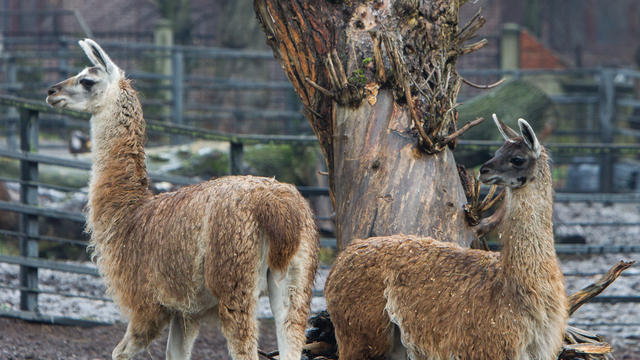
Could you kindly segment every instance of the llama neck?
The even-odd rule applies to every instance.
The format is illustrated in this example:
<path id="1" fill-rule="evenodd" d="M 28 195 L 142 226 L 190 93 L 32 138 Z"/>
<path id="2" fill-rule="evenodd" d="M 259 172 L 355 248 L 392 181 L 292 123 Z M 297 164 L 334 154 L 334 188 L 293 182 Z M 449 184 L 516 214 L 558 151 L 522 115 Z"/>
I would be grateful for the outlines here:
<path id="1" fill-rule="evenodd" d="M 94 114 L 91 120 L 91 135 L 93 147 L 93 162 L 91 174 L 88 208 L 90 228 L 94 230 L 95 226 L 101 223 L 117 222 L 121 218 L 130 213 L 131 208 L 139 206 L 148 196 L 148 189 L 149 181 L 147 175 L 144 146 L 145 138 L 145 124 L 140 104 L 135 91 L 131 88 L 128 80 L 122 79 L 117 85 L 109 88 L 106 98 L 111 100 Z"/>
<path id="2" fill-rule="evenodd" d="M 506 193 L 507 208 L 501 233 L 504 244 L 501 254 L 503 268 L 507 279 L 507 283 L 520 288 L 534 288 L 544 286 L 542 280 L 557 273 L 558 265 L 554 245 L 554 239 L 552 227 L 552 220 L 554 197 L 553 183 L 547 157 L 543 150 L 538 161 L 539 165 L 535 176 L 526 186 L 516 189 L 507 188 Z"/>

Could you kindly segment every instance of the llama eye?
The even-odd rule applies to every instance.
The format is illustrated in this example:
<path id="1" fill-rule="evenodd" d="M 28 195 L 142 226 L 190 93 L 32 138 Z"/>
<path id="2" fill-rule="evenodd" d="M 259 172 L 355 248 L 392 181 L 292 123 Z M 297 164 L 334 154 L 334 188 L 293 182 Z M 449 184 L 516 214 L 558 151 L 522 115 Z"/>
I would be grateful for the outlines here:
<path id="1" fill-rule="evenodd" d="M 87 79 L 83 79 L 78 82 L 87 89 L 89 89 L 97 82 Z"/>
<path id="2" fill-rule="evenodd" d="M 515 166 L 521 166 L 525 163 L 525 159 L 518 157 L 513 157 L 515 158 L 512 158 L 508 161 L 510 162 Z"/>

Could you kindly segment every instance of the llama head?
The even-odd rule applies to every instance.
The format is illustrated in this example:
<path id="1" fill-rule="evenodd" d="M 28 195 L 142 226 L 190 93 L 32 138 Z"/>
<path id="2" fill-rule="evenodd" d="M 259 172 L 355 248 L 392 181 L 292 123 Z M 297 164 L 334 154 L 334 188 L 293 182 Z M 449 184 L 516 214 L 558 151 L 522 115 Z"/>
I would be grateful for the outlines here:
<path id="1" fill-rule="evenodd" d="M 523 119 L 518 120 L 521 136 L 502 122 L 493 113 L 493 118 L 496 124 L 506 141 L 501 148 L 497 150 L 493 158 L 484 164 L 480 170 L 480 180 L 484 183 L 490 185 L 500 185 L 512 188 L 519 188 L 524 186 L 529 182 L 535 179 L 542 148 L 531 126 Z"/>
<path id="2" fill-rule="evenodd" d="M 77 75 L 61 82 L 51 87 L 48 91 L 48 95 L 46 100 L 51 106 L 59 108 L 64 108 L 95 113 L 100 109 L 105 101 L 107 90 L 113 86 L 118 86 L 119 81 L 125 77 L 122 70 L 118 68 L 104 51 L 97 43 L 90 39 L 86 39 L 78 42 L 94 66 L 86 68 Z"/>

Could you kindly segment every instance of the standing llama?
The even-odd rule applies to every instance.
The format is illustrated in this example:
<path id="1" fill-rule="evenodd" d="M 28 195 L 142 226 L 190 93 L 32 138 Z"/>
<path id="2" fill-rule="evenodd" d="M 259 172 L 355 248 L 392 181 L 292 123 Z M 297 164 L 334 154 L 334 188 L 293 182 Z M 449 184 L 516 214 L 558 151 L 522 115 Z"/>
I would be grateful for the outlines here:
<path id="1" fill-rule="evenodd" d="M 87 223 L 97 264 L 107 283 L 110 294 L 130 320 L 125 336 L 112 353 L 113 359 L 129 359 L 158 337 L 165 326 L 170 323 L 166 359 L 189 359 L 200 321 L 219 317 L 233 359 L 257 359 L 258 324 L 256 314 L 259 295 L 267 287 L 277 329 L 277 340 L 282 360 L 300 359 L 310 305 L 311 289 L 317 266 L 318 236 L 312 214 L 306 202 L 293 186 L 279 183 L 273 179 L 247 176 L 225 177 L 155 196 L 150 195 L 144 153 L 145 125 L 138 97 L 123 73 L 94 41 L 86 39 L 79 44 L 95 66 L 85 69 L 77 75 L 54 86 L 48 92 L 47 102 L 53 106 L 91 112 L 91 135 L 93 147 L 93 163 L 90 182 Z"/>
<path id="2" fill-rule="evenodd" d="M 506 141 L 493 158 L 482 166 L 480 179 L 486 184 L 506 186 L 506 213 L 501 231 L 504 246 L 500 254 L 464 248 L 432 239 L 403 236 L 380 237 L 356 241 L 340 255 L 334 264 L 325 289 L 329 313 L 335 326 L 340 360 L 364 359 L 410 359 L 543 360 L 556 359 L 561 349 L 567 316 L 567 304 L 563 277 L 555 253 L 552 226 L 553 188 L 548 156 L 527 122 L 519 119 L 521 137 L 493 116 Z"/>

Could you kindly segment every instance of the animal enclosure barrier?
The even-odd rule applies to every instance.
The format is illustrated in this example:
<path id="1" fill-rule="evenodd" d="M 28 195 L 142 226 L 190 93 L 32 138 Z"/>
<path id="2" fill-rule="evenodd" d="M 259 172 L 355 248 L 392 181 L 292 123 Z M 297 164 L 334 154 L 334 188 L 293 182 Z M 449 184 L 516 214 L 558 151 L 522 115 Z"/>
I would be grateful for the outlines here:
<path id="1" fill-rule="evenodd" d="M 178 46 L 169 48 L 145 44 L 106 43 L 106 47 L 116 49 L 120 56 L 142 61 L 160 57 L 171 57 L 173 66 L 171 74 L 160 74 L 140 69 L 130 72 L 143 93 L 153 89 L 170 92 L 170 98 L 154 97 L 143 99 L 144 107 L 169 108 L 170 112 L 151 117 L 163 121 L 147 120 L 147 131 L 171 136 L 174 144 L 191 137 L 230 143 L 229 174 L 241 174 L 241 165 L 245 146 L 256 144 L 298 144 L 309 146 L 317 144 L 316 136 L 283 135 L 241 135 L 233 132 L 215 131 L 204 127 L 224 117 L 237 121 L 254 118 L 283 119 L 273 131 L 285 129 L 294 134 L 310 130 L 298 110 L 290 83 L 282 79 L 231 79 L 194 73 L 193 61 L 210 58 L 227 60 L 274 61 L 272 52 L 255 52 Z M 558 71 L 536 70 L 460 70 L 461 74 L 476 79 L 504 77 L 525 78 L 552 76 L 587 78 L 587 84 L 576 85 L 574 91 L 567 95 L 552 96 L 553 103 L 559 107 L 581 106 L 585 108 L 583 127 L 570 129 L 560 128 L 555 134 L 572 139 L 579 135 L 589 142 L 574 144 L 558 143 L 546 144 L 558 166 L 571 164 L 576 156 L 590 158 L 593 166 L 600 166 L 598 189 L 591 192 L 564 192 L 561 188 L 556 195 L 556 202 L 579 202 L 640 203 L 640 192 L 617 193 L 613 170 L 617 159 L 637 156 L 640 152 L 640 146 L 635 143 L 640 131 L 623 124 L 639 122 L 633 111 L 640 108 L 640 102 L 631 92 L 633 79 L 640 79 L 640 73 L 628 70 L 606 69 L 580 69 Z M 21 265 L 20 286 L 2 288 L 21 291 L 21 312 L 17 313 L 0 310 L 0 314 L 34 320 L 62 323 L 92 323 L 84 320 L 45 317 L 37 312 L 37 295 L 47 293 L 38 288 L 37 269 L 41 268 L 98 276 L 96 269 L 36 258 L 38 242 L 56 242 L 85 246 L 83 241 L 40 235 L 36 226 L 38 217 L 84 222 L 84 215 L 37 207 L 37 188 L 71 189 L 40 182 L 38 178 L 38 164 L 45 164 L 88 170 L 90 163 L 39 155 L 37 139 L 44 124 L 70 125 L 85 127 L 89 114 L 53 109 L 40 102 L 2 95 L 0 105 L 18 110 L 3 117 L 7 122 L 19 124 L 13 136 L 20 134 L 20 151 L 0 150 L 0 156 L 19 160 L 23 170 L 19 179 L 4 179 L 20 182 L 21 204 L 0 202 L 0 209 L 19 213 L 23 220 L 20 231 L 1 230 L 0 234 L 18 236 L 21 240 L 21 257 L 0 255 L 0 262 Z M 40 52 L 13 51 L 4 53 L 2 60 L 8 70 L 0 74 L 4 80 L 0 88 L 12 94 L 41 97 L 46 87 L 80 69 L 73 62 L 78 56 L 67 48 L 76 39 L 60 38 L 60 48 L 54 51 Z M 287 101 L 275 109 L 248 108 L 234 98 L 231 104 L 211 106 L 201 100 L 199 90 L 215 90 L 220 92 L 271 91 L 291 94 L 280 96 Z M 560 254 L 640 253 L 640 244 L 632 246 L 614 245 L 574 245 L 558 244 L 555 250 Z M 456 151 L 479 152 L 495 151 L 502 142 L 460 140 Z M 184 185 L 192 184 L 195 180 L 185 177 L 150 174 L 152 180 Z M 639 302 L 639 297 L 599 296 L 591 302 Z M 328 188 L 298 188 L 304 196 L 328 196 Z M 603 226 L 637 226 L 637 223 L 619 222 L 615 223 L 565 223 L 560 225 Z M 336 247 L 336 239 L 326 238 L 321 240 L 324 247 Z M 43 58 L 52 59 L 51 63 L 36 64 L 29 61 Z M 25 78 L 27 73 L 39 75 L 36 79 Z M 566 276 L 586 276 L 590 274 L 575 273 Z"/>
<path id="2" fill-rule="evenodd" d="M 68 220 L 84 223 L 84 215 L 80 213 L 68 213 L 56 210 L 39 208 L 37 195 L 38 187 L 47 187 L 51 185 L 38 182 L 38 164 L 54 165 L 89 170 L 91 165 L 85 162 L 38 155 L 38 113 L 58 114 L 85 120 L 90 118 L 90 114 L 67 110 L 54 109 L 41 102 L 4 96 L 0 96 L 0 106 L 12 106 L 20 109 L 20 152 L 4 150 L 0 152 L 0 156 L 20 160 L 20 204 L 0 202 L 0 210 L 18 212 L 22 218 L 20 232 L 1 230 L 0 234 L 20 237 L 20 256 L 0 255 L 0 262 L 20 265 L 20 287 L 2 286 L 4 289 L 21 291 L 20 312 L 0 310 L 0 315 L 16 317 L 29 320 L 66 324 L 86 324 L 94 322 L 77 319 L 43 316 L 38 311 L 38 293 L 48 293 L 38 289 L 38 269 L 41 268 L 96 276 L 100 276 L 94 268 L 38 259 L 38 241 L 51 241 L 86 246 L 82 241 L 39 235 L 37 221 L 39 216 Z M 229 162 L 229 174 L 239 174 L 240 165 L 236 161 L 241 161 L 243 144 L 274 143 L 296 143 L 311 144 L 316 141 L 315 137 L 299 136 L 237 135 L 223 133 L 153 121 L 147 121 L 147 129 L 174 135 L 229 142 L 232 153 Z M 150 173 L 149 177 L 154 181 L 166 181 L 180 185 L 189 185 L 196 182 L 190 178 Z M 312 188 L 298 188 L 303 195 L 312 196 L 323 194 L 327 190 Z M 88 297 L 94 300 L 109 300 L 102 298 Z M 57 293 L 57 295 L 70 296 L 74 295 Z"/>
<path id="3" fill-rule="evenodd" d="M 108 41 L 101 41 L 115 60 L 127 69 L 128 77 L 135 81 L 135 86 L 141 95 L 141 102 L 147 118 L 200 127 L 214 127 L 219 130 L 234 133 L 313 134 L 300 110 L 299 100 L 271 53 L 260 51 L 248 51 L 190 46 L 158 46 L 146 43 L 127 43 Z M 5 49 L 0 59 L 4 71 L 0 71 L 0 89 L 9 95 L 28 98 L 45 93 L 49 86 L 79 72 L 86 63 L 85 57 L 74 48 L 78 39 L 61 36 L 36 39 L 32 42 L 19 43 L 23 38 L 4 38 Z M 86 123 L 66 122 L 58 117 L 46 116 L 41 119 L 44 127 L 73 125 L 86 128 Z M 4 116 L 9 138 L 14 138 L 18 115 L 14 112 Z M 172 135 L 172 142 L 177 143 L 180 139 L 179 135 Z"/>
<path id="4" fill-rule="evenodd" d="M 42 113 L 63 115 L 82 120 L 89 120 L 89 114 L 67 110 L 54 109 L 40 102 L 0 95 L 0 106 L 11 106 L 19 109 L 20 115 L 21 152 L 1 150 L 0 156 L 19 160 L 21 164 L 20 180 L 21 204 L 0 202 L 0 209 L 19 213 L 23 220 L 19 232 L 1 230 L 0 234 L 20 237 L 20 256 L 0 255 L 0 262 L 20 265 L 20 287 L 2 286 L 6 290 L 19 290 L 21 295 L 20 312 L 0 310 L 0 315 L 35 321 L 43 321 L 64 324 L 97 324 L 93 321 L 61 317 L 44 316 L 38 312 L 38 294 L 51 293 L 38 289 L 38 269 L 47 269 L 95 276 L 99 276 L 95 268 L 42 259 L 38 258 L 38 241 L 50 241 L 85 246 L 84 242 L 75 240 L 39 235 L 37 225 L 37 217 L 45 217 L 84 222 L 84 214 L 72 213 L 38 207 L 37 196 L 38 187 L 55 187 L 57 186 L 38 182 L 38 164 L 54 165 L 86 170 L 90 169 L 89 163 L 37 154 L 38 146 L 38 115 Z M 313 136 L 237 135 L 155 121 L 147 121 L 147 129 L 181 136 L 229 142 L 231 151 L 229 166 L 229 174 L 238 174 L 244 144 L 271 143 L 296 143 L 310 146 L 318 140 Z M 546 147 L 557 153 L 593 152 L 598 153 L 607 152 L 613 154 L 640 153 L 640 145 L 580 145 L 550 144 Z M 620 246 L 566 245 L 558 244 L 555 250 L 561 254 L 591 254 L 640 252 L 640 246 Z M 586 201 L 639 202 L 640 198 L 637 194 L 581 194 L 557 193 L 557 201 Z M 493 149 L 501 145 L 497 142 L 461 141 L 458 146 L 479 151 Z M 188 185 L 195 182 L 190 178 L 150 173 L 150 178 L 155 181 L 166 181 L 181 185 Z M 612 303 L 629 302 L 640 302 L 640 297 L 628 296 L 600 296 L 591 301 Z M 312 188 L 300 187 L 300 191 L 305 197 L 328 195 L 328 188 Z M 335 239 L 320 239 L 324 247 L 336 247 Z M 607 224 L 580 224 L 585 226 L 620 225 L 639 225 L 635 224 Z M 104 298 L 83 296 L 89 300 L 109 300 Z M 566 276 L 587 276 L 591 275 L 577 273 Z M 57 295 L 72 296 L 77 295 L 56 293 Z"/>

